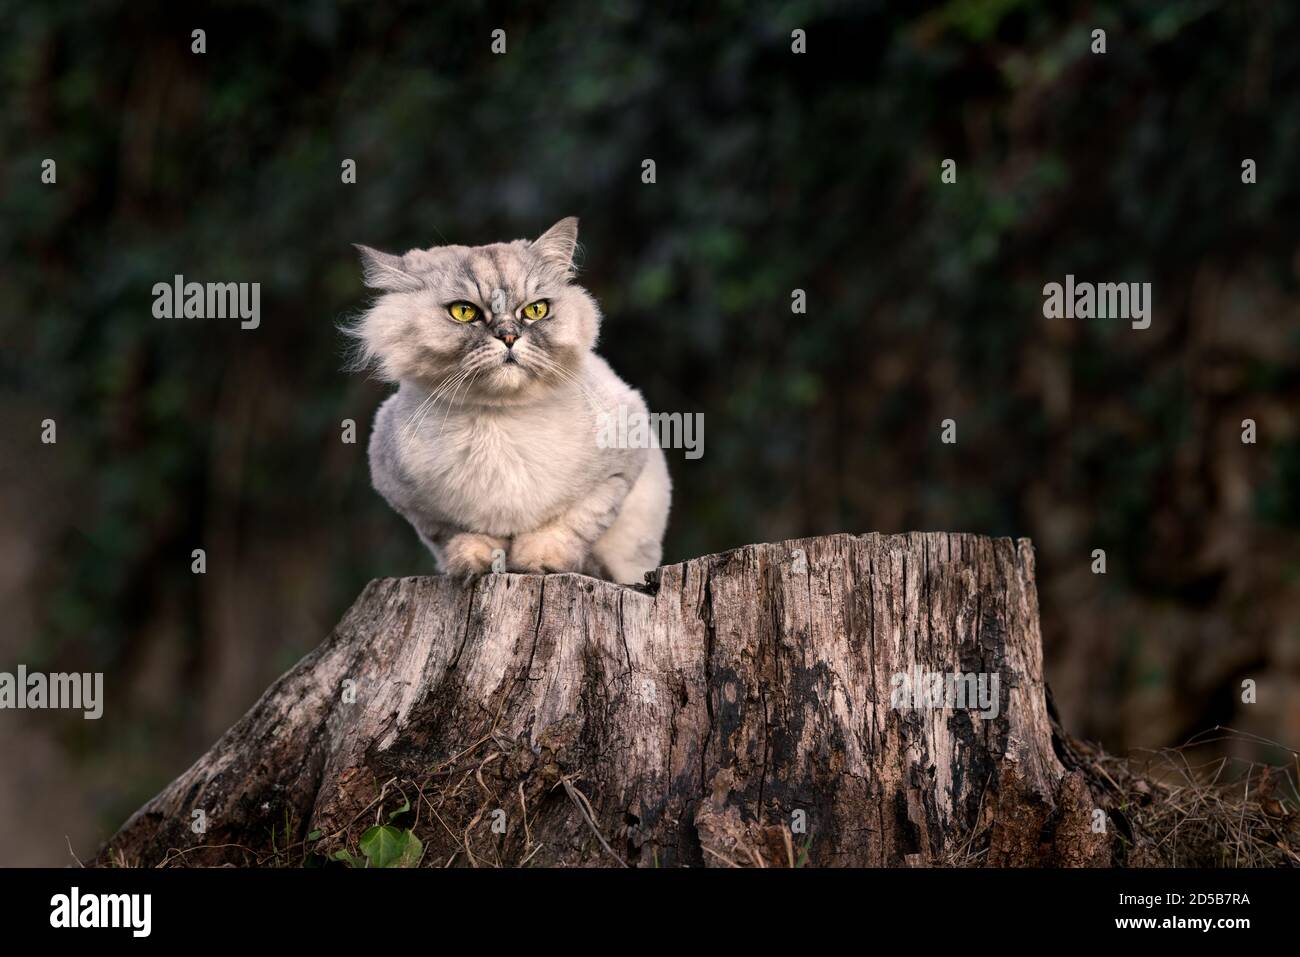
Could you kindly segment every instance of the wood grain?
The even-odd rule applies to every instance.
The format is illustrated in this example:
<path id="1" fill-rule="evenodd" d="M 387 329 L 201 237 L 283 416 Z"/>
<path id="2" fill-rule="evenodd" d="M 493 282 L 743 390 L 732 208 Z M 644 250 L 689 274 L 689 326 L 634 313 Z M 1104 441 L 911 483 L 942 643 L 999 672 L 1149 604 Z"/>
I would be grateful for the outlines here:
<path id="1" fill-rule="evenodd" d="M 413 810 L 397 821 L 421 836 L 427 866 L 789 866 L 1109 863 L 1109 840 L 1086 827 L 1091 810 L 1086 783 L 1058 761 L 1045 697 L 1032 546 L 1027 542 L 941 533 L 837 535 L 745 547 L 660 568 L 649 586 L 635 589 L 577 575 L 489 575 L 467 588 L 440 576 L 372 581 L 326 641 L 283 677 L 195 764 L 128 820 L 100 854 L 100 861 L 138 865 L 291 864 L 355 844 L 361 832 L 409 801 Z M 997 717 L 981 718 L 968 709 L 899 708 L 890 703 L 894 675 L 915 670 L 998 676 Z M 191 830 L 194 809 L 204 810 L 206 833 Z"/>

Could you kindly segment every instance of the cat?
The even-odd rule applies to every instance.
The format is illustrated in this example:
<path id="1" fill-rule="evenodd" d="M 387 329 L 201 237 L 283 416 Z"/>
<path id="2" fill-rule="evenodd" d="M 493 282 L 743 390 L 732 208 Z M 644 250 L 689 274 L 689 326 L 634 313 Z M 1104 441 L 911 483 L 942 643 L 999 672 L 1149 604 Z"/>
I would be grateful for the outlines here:
<path id="1" fill-rule="evenodd" d="M 411 524 L 442 572 L 467 580 L 491 570 L 503 555 L 506 570 L 527 573 L 579 572 L 621 583 L 639 584 L 660 562 L 672 487 L 661 448 L 609 448 L 597 439 L 604 416 L 647 411 L 641 395 L 616 375 L 594 349 L 603 317 L 593 297 L 575 281 L 578 220 L 562 219 L 536 239 L 477 246 L 446 245 L 394 255 L 358 245 L 366 285 L 382 293 L 347 331 L 358 340 L 357 364 L 399 387 L 377 410 L 368 450 L 372 483 L 381 496 Z"/>

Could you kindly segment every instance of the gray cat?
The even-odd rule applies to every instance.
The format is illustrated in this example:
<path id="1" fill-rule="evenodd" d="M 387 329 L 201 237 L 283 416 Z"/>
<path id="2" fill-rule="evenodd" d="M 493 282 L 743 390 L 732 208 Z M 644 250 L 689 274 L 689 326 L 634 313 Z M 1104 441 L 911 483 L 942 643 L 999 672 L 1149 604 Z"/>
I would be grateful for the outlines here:
<path id="1" fill-rule="evenodd" d="M 492 569 L 494 550 L 502 550 L 508 570 L 537 573 L 579 571 L 626 583 L 638 583 L 659 564 L 672 489 L 661 448 L 611 448 L 599 439 L 606 416 L 647 412 L 642 396 L 619 378 L 593 350 L 602 318 L 591 295 L 573 281 L 578 220 L 566 217 L 536 239 L 474 247 L 450 245 L 392 255 L 359 245 L 367 285 L 383 293 L 349 331 L 360 341 L 360 362 L 400 387 L 377 411 L 369 448 L 373 487 L 413 526 L 444 572 L 466 578 Z"/>

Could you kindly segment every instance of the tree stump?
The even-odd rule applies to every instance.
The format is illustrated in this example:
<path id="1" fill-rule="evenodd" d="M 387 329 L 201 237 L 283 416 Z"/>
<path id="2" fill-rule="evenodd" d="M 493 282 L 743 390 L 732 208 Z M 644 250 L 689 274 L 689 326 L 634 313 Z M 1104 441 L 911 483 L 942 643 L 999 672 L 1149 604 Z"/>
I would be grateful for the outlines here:
<path id="1" fill-rule="evenodd" d="M 426 866 L 807 866 L 1109 864 L 1111 839 L 1092 830 L 1093 802 L 1083 773 L 1071 769 L 1045 697 L 1032 545 L 945 532 L 903 535 L 842 535 L 749 546 L 660 568 L 649 585 L 635 589 L 577 575 L 489 575 L 467 587 L 441 576 L 372 581 L 328 639 L 287 673 L 194 765 L 130 818 L 99 854 L 98 863 L 176 866 L 315 862 L 338 855 L 359 864 L 362 832 L 386 822 L 419 838 L 419 862 Z M 899 698 L 917 676 L 955 674 L 986 677 L 992 699 L 984 709 Z"/>

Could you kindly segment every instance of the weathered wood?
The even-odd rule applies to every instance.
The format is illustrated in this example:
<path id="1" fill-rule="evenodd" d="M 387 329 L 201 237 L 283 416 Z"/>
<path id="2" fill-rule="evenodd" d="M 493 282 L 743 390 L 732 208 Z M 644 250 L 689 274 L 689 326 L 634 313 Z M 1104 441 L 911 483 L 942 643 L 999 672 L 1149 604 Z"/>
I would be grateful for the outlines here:
<path id="1" fill-rule="evenodd" d="M 413 810 L 400 820 L 424 840 L 424 865 L 717 865 L 1108 864 L 1108 838 L 1091 832 L 1092 802 L 1086 781 L 1058 761 L 1045 697 L 1032 548 L 1028 541 L 928 533 L 828 537 L 750 546 L 661 568 L 653 585 L 638 590 L 576 575 L 492 575 L 468 587 L 441 577 L 372 581 L 328 640 L 284 676 L 207 754 L 131 818 L 100 854 L 100 860 L 149 865 L 292 862 L 356 845 L 360 833 L 409 800 Z M 998 676 L 997 716 L 982 719 L 968 709 L 898 708 L 890 702 L 897 675 L 916 671 Z M 193 833 L 194 810 L 203 810 L 207 831 Z"/>

